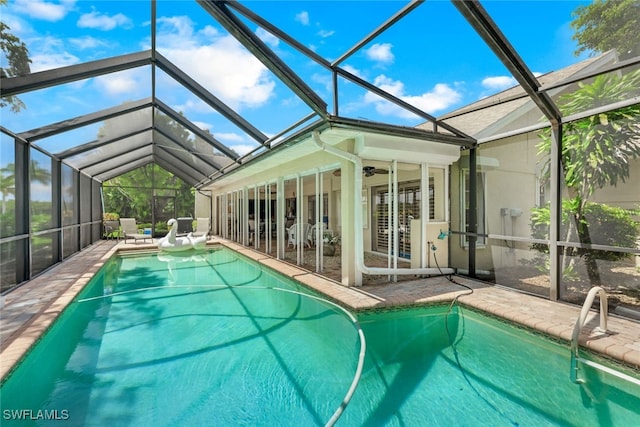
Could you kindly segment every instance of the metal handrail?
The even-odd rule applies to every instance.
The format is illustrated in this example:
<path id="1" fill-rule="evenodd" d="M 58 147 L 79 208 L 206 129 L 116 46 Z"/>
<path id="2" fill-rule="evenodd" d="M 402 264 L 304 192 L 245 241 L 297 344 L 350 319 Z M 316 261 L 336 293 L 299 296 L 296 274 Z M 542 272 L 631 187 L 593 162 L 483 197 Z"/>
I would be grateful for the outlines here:
<path id="1" fill-rule="evenodd" d="M 579 358 L 578 353 L 579 345 L 578 340 L 591 306 L 597 293 L 600 297 L 600 326 L 594 329 L 597 331 L 604 333 L 607 331 L 607 320 L 608 308 L 607 295 L 605 291 L 602 287 L 597 286 L 590 289 L 588 293 L 573 331 L 571 343 L 571 364 L 570 377 L 572 382 L 577 383 L 583 383 L 584 380 L 578 378 L 578 368 L 577 363 Z"/>

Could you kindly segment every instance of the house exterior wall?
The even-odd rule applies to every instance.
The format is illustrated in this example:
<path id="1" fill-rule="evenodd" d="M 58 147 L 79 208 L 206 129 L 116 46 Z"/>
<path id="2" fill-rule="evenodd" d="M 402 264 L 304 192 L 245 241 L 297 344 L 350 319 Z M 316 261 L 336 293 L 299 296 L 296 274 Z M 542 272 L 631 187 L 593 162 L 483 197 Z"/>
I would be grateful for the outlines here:
<path id="1" fill-rule="evenodd" d="M 541 173 L 546 159 L 537 154 L 538 131 L 480 145 L 477 151 L 478 172 L 483 177 L 477 182 L 484 187 L 484 200 L 478 202 L 479 216 L 478 221 L 484 220 L 484 225 L 479 228 L 491 237 L 479 241 L 476 252 L 476 269 L 479 276 L 498 283 L 508 283 L 526 266 L 531 264 L 534 259 L 549 258 L 544 254 L 532 248 L 532 209 L 549 201 L 549 187 L 545 183 Z M 640 205 L 640 158 L 630 161 L 630 176 L 623 182 L 594 191 L 590 201 L 628 209 L 638 209 Z M 468 169 L 468 151 L 451 167 L 451 226 L 453 231 L 464 232 L 462 203 L 464 198 L 462 182 L 464 169 Z M 462 235 L 452 235 L 451 240 L 451 265 L 464 271 L 468 268 L 468 248 Z M 625 262 L 640 265 L 640 257 L 636 256 Z M 616 242 L 594 241 L 597 245 L 616 245 Z M 568 197 L 567 192 L 562 190 L 563 199 Z M 548 291 L 542 291 L 543 296 L 548 296 Z M 571 241 L 577 242 L 575 235 Z"/>
<path id="2" fill-rule="evenodd" d="M 239 170 L 203 189 L 205 193 L 213 195 L 210 199 L 202 195 L 196 195 L 196 212 L 213 212 L 212 232 L 227 235 L 229 227 L 235 229 L 228 236 L 246 244 L 246 228 L 237 218 L 250 214 L 246 210 L 246 202 L 240 201 L 245 197 L 251 201 L 265 196 L 255 196 L 256 184 L 261 190 L 266 183 L 275 187 L 283 202 L 276 214 L 284 217 L 273 220 L 285 223 L 284 229 L 292 225 L 297 218 L 303 223 L 311 223 L 315 212 L 310 212 L 310 199 L 316 196 L 316 174 L 322 177 L 321 192 L 327 196 L 328 228 L 341 236 L 342 256 L 342 283 L 349 285 L 361 282 L 355 263 L 356 237 L 363 239 L 362 251 L 367 252 L 375 250 L 372 244 L 372 228 L 375 223 L 372 189 L 376 187 L 388 188 L 393 163 L 389 158 L 400 147 L 404 147 L 402 140 L 384 143 L 385 138 L 375 135 L 369 140 L 346 140 L 335 145 L 345 152 L 353 152 L 356 147 L 365 154 L 382 157 L 387 153 L 386 160 L 362 158 L 362 165 L 382 170 L 372 175 L 362 174 L 362 194 L 353 194 L 356 180 L 354 163 L 326 151 L 319 151 L 310 139 L 289 149 L 283 150 L 255 164 Z M 434 160 L 447 159 L 451 162 L 458 157 L 459 149 L 455 146 L 427 142 L 422 152 L 416 153 L 416 163 L 398 162 L 396 179 L 400 183 L 413 183 L 420 187 L 424 169 L 437 189 L 433 207 L 436 227 L 429 228 L 434 241 L 440 230 L 449 228 L 446 223 L 448 212 L 446 192 L 448 164 L 429 165 L 422 160 L 429 157 L 429 149 L 433 150 Z M 219 195 L 236 194 L 235 206 L 217 206 Z M 447 241 L 438 241 L 441 267 L 447 267 Z M 285 250 L 276 252 L 285 259 L 300 263 L 300 253 Z M 408 226 L 410 217 L 420 218 L 419 210 L 412 214 L 407 212 L 397 226 Z M 427 246 L 424 244 L 424 254 L 417 250 L 415 256 L 424 256 L 425 261 L 417 261 L 417 268 L 428 263 Z M 362 210 L 363 218 L 362 230 L 356 230 L 356 209 Z M 411 242 L 411 247 L 419 248 L 427 237 L 427 228 L 420 238 Z M 296 217 L 286 216 L 288 206 L 295 207 Z M 420 193 L 423 200 L 429 198 L 429 188 L 423 188 Z M 219 213 L 223 209 L 236 219 L 224 219 L 227 215 Z M 403 239 L 409 240 L 408 230 L 400 234 Z M 407 141 L 407 148 L 417 146 L 415 141 Z M 218 217 L 225 222 L 223 230 Z"/>

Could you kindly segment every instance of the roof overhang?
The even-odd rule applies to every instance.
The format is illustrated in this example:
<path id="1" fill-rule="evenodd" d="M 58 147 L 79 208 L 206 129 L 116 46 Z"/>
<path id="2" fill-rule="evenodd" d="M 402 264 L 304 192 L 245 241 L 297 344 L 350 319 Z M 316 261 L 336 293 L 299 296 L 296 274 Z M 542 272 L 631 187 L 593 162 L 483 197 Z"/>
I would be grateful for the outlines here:
<path id="1" fill-rule="evenodd" d="M 236 183 L 241 183 L 255 176 L 259 172 L 273 170 L 274 180 L 283 165 L 322 151 L 313 139 L 313 132 L 319 132 L 324 143 L 335 146 L 347 142 L 354 142 L 354 153 L 363 159 L 388 161 L 394 159 L 405 162 L 448 165 L 459 159 L 461 148 L 471 147 L 476 143 L 472 139 L 446 135 L 415 128 L 396 126 L 371 122 L 332 117 L 326 120 L 320 120 L 291 136 L 270 150 L 240 165 L 234 165 L 228 170 L 216 173 L 205 182 L 198 184 L 197 188 L 218 184 L 225 186 Z M 340 160 L 336 156 L 336 163 Z"/>

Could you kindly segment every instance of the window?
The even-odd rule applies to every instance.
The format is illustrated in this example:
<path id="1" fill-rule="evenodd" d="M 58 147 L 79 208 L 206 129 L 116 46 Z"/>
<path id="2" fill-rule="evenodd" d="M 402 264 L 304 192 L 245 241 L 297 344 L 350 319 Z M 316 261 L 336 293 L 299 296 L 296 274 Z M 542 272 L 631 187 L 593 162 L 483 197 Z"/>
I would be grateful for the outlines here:
<path id="1" fill-rule="evenodd" d="M 311 224 L 315 224 L 317 222 L 316 217 L 316 196 L 314 195 L 308 197 L 308 216 Z M 328 203 L 328 194 L 324 192 L 323 197 L 323 211 L 322 215 L 323 221 L 326 224 L 328 229 L 328 214 L 329 210 Z"/>
<path id="2" fill-rule="evenodd" d="M 477 172 L 476 196 L 477 204 L 477 234 L 479 235 L 477 239 L 477 245 L 486 245 L 486 238 L 480 235 L 485 234 L 487 228 L 486 223 L 486 200 L 485 196 L 486 192 L 486 178 L 484 172 Z M 470 205 L 470 174 L 468 169 L 462 169 L 460 182 L 461 188 L 460 190 L 462 211 L 461 214 L 461 221 L 460 228 L 468 233 L 470 227 L 468 222 Z M 462 246 L 467 247 L 469 243 L 469 235 L 463 235 L 461 241 Z"/>
<path id="3" fill-rule="evenodd" d="M 410 232 L 411 220 L 420 218 L 420 211 L 421 195 L 419 183 L 414 182 L 398 183 L 398 200 L 399 257 L 410 258 L 411 252 Z M 373 225 L 372 236 L 373 240 L 372 245 L 374 250 L 382 252 L 386 252 L 392 242 L 389 241 L 389 233 L 390 223 L 389 212 L 391 200 L 391 196 L 388 190 L 388 186 L 373 187 L 373 215 L 376 219 Z"/>

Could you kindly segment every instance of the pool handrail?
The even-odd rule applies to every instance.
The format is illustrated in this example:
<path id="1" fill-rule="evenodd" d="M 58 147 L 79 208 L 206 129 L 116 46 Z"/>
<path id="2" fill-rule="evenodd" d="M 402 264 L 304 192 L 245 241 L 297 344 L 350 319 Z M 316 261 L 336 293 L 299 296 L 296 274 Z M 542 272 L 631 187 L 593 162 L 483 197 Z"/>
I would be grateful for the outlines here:
<path id="1" fill-rule="evenodd" d="M 571 364 L 570 375 L 571 381 L 577 384 L 584 383 L 584 380 L 578 378 L 578 367 L 577 363 L 580 359 L 578 354 L 579 346 L 579 337 L 585 322 L 587 316 L 594 301 L 596 294 L 599 294 L 600 300 L 600 320 L 599 327 L 594 328 L 597 332 L 606 333 L 607 329 L 608 301 L 606 292 L 601 286 L 595 286 L 589 290 L 573 330 L 571 344 Z"/>
<path id="2" fill-rule="evenodd" d="M 597 294 L 599 294 L 600 300 L 600 322 L 599 327 L 594 328 L 594 330 L 604 334 L 608 332 L 607 324 L 608 308 L 608 300 L 606 292 L 601 286 L 594 286 L 588 293 L 573 331 L 571 345 L 571 354 L 570 375 L 571 381 L 577 384 L 583 384 L 587 381 L 578 377 L 578 362 L 599 370 L 634 384 L 640 387 L 640 380 L 629 375 L 587 359 L 580 358 L 578 353 L 579 349 L 579 337 L 589 311 Z"/>

